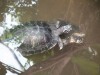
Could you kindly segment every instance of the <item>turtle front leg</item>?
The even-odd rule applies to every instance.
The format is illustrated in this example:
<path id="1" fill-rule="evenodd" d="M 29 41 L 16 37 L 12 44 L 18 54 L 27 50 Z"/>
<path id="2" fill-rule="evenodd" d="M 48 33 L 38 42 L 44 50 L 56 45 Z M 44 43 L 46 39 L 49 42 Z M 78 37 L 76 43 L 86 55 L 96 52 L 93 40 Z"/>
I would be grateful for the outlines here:
<path id="1" fill-rule="evenodd" d="M 60 50 L 63 48 L 63 43 L 61 39 L 62 38 L 58 38 L 58 43 Z"/>

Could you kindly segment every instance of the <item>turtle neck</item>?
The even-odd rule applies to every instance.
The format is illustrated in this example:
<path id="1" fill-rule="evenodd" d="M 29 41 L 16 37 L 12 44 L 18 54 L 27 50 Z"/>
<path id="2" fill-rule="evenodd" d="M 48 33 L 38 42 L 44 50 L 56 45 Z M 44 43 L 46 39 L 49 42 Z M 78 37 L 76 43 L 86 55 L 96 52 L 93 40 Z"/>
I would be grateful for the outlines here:
<path id="1" fill-rule="evenodd" d="M 70 25 L 66 25 L 64 26 L 63 26 L 53 31 L 56 36 L 60 35 L 66 31 L 66 33 L 70 32 L 72 30 L 72 26 Z"/>

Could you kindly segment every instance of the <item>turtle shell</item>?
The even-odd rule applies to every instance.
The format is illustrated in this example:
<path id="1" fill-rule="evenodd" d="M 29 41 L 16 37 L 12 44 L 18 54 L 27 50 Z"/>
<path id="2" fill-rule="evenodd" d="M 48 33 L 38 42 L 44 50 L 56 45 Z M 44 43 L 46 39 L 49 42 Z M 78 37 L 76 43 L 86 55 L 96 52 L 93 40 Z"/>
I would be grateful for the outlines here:
<path id="1" fill-rule="evenodd" d="M 23 32 L 24 35 L 22 37 L 22 41 L 23 41 L 21 45 L 18 47 L 18 52 L 19 50 L 22 54 L 22 55 L 26 56 L 36 53 L 45 52 L 43 51 L 48 50 L 55 46 L 57 43 L 57 42 L 54 37 L 52 33 L 52 31 L 48 24 L 47 23 L 42 21 L 37 21 L 39 22 L 32 22 L 24 24 L 25 26 L 25 27 L 17 32 L 18 33 L 22 33 L 21 30 L 23 30 L 24 34 Z"/>

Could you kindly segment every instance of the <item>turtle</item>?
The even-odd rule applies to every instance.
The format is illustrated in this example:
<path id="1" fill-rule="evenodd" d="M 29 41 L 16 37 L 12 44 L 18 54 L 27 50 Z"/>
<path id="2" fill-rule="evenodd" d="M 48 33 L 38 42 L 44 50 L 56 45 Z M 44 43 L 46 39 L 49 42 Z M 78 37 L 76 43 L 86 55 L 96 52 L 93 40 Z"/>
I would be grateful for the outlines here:
<path id="1" fill-rule="evenodd" d="M 31 21 L 18 26 L 13 29 L 12 29 L 9 31 L 13 33 L 13 37 L 15 37 L 12 39 L 18 40 L 16 41 L 20 43 L 20 45 L 17 49 L 23 56 L 27 56 L 38 53 L 42 53 L 46 51 L 51 49 L 57 45 L 58 45 L 60 50 L 63 49 L 63 46 L 68 44 L 69 43 L 75 42 L 78 43 L 82 43 L 84 35 L 83 33 L 80 33 L 79 27 L 74 25 L 72 25 L 66 22 L 61 20 L 58 20 L 54 22 L 40 21 Z"/>

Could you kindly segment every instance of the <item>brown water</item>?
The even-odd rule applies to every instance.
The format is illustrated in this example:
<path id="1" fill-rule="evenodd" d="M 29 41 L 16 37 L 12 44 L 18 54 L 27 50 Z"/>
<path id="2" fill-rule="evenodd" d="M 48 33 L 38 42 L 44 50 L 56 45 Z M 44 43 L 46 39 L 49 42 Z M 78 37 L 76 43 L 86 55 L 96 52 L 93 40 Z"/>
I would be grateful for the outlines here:
<path id="1" fill-rule="evenodd" d="M 53 52 L 51 51 L 44 54 L 41 54 L 35 55 L 32 57 L 29 58 L 33 58 L 34 62 L 38 62 L 38 64 L 37 64 L 21 75 L 56 75 L 100 75 L 100 38 L 100 1 L 98 0 L 38 0 L 37 4 L 32 7 L 16 7 L 16 12 L 20 12 L 21 13 L 20 17 L 20 21 L 23 22 L 28 22 L 32 20 L 40 20 L 51 21 L 59 19 L 62 19 L 76 25 L 80 26 L 80 28 L 86 35 L 85 39 L 85 43 L 84 47 L 79 45 L 70 45 L 64 48 L 64 51 L 59 51 L 57 53 L 57 48 L 54 48 L 55 52 Z M 8 9 L 7 5 L 13 5 L 14 0 L 8 0 L 8 2 L 5 0 L 1 0 L 0 3 L 0 13 L 3 13 L 4 12 Z M 3 21 L 3 15 L 1 14 L 0 17 L 0 21 Z M 66 50 L 68 51 L 65 52 L 65 49 Z M 29 0 L 25 0 L 27 1 Z M 44 62 L 41 62 L 42 61 Z"/>

